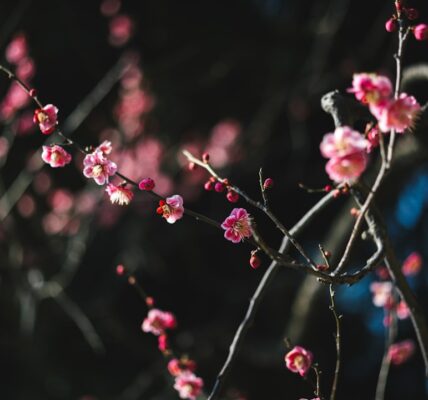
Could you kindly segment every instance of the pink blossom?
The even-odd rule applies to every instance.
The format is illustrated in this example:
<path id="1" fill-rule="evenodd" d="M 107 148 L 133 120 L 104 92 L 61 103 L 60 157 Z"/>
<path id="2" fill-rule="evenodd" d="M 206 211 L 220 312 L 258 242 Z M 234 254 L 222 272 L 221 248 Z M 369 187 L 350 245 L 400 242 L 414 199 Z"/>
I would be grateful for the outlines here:
<path id="1" fill-rule="evenodd" d="M 7 61 L 12 64 L 17 64 L 26 56 L 28 52 L 28 48 L 27 41 L 25 35 L 21 33 L 15 36 L 9 44 L 6 49 L 5 53 Z"/>
<path id="2" fill-rule="evenodd" d="M 83 162 L 84 166 L 83 173 L 85 177 L 89 178 L 93 178 L 98 185 L 102 185 L 108 182 L 109 177 L 114 175 L 117 170 L 117 165 L 113 162 L 107 159 L 104 155 L 100 150 L 97 150 L 92 153 L 86 155 Z"/>
<path id="3" fill-rule="evenodd" d="M 43 161 L 48 164 L 53 168 L 63 167 L 71 162 L 72 158 L 71 155 L 60 146 L 58 145 L 51 146 L 43 146 L 42 157 Z"/>
<path id="4" fill-rule="evenodd" d="M 245 238 L 249 238 L 252 234 L 250 222 L 250 217 L 248 213 L 245 209 L 241 208 L 234 208 L 231 213 L 223 222 L 221 226 L 225 231 L 224 237 L 228 240 L 234 243 L 238 243 Z"/>
<path id="5" fill-rule="evenodd" d="M 323 156 L 327 158 L 332 158 L 343 157 L 366 150 L 368 142 L 363 135 L 347 126 L 345 126 L 336 128 L 334 133 L 329 133 L 325 135 L 320 145 L 320 149 Z"/>
<path id="6" fill-rule="evenodd" d="M 364 103 L 372 104 L 376 104 L 380 101 L 388 98 L 392 95 L 393 91 L 392 83 L 387 77 L 375 74 L 360 73 L 353 76 L 352 88 L 348 89 L 348 92 L 354 93 L 356 98 L 360 101 Z"/>
<path id="7" fill-rule="evenodd" d="M 159 202 L 159 206 L 156 212 L 161 215 L 165 218 L 167 222 L 171 224 L 182 218 L 184 213 L 183 198 L 179 195 L 174 195 Z"/>
<path id="8" fill-rule="evenodd" d="M 402 267 L 402 271 L 405 276 L 413 276 L 417 275 L 420 271 L 422 267 L 422 259 L 421 255 L 417 252 L 412 252 L 405 260 L 403 263 Z"/>
<path id="9" fill-rule="evenodd" d="M 328 161 L 326 165 L 326 171 L 330 178 L 336 182 L 351 181 L 357 179 L 364 171 L 366 167 L 367 163 L 367 157 L 365 153 L 361 152 L 360 153 L 356 153 L 343 157 L 333 158 Z"/>
<path id="10" fill-rule="evenodd" d="M 134 195 L 132 191 L 132 190 L 129 189 L 122 185 L 117 186 L 109 183 L 106 187 L 106 191 L 110 198 L 110 200 L 112 204 L 124 205 L 128 205 L 131 201 Z"/>
<path id="11" fill-rule="evenodd" d="M 15 73 L 17 77 L 24 81 L 26 81 L 30 79 L 34 76 L 35 72 L 35 66 L 34 62 L 30 57 L 26 57 L 19 62 L 16 69 Z"/>
<path id="12" fill-rule="evenodd" d="M 412 356 L 415 350 L 415 345 L 413 340 L 404 340 L 404 341 L 396 343 L 390 346 L 388 353 L 389 358 L 392 364 L 397 365 L 403 364 L 405 362 Z"/>
<path id="13" fill-rule="evenodd" d="M 172 313 L 163 311 L 158 309 L 151 309 L 148 313 L 147 317 L 144 320 L 142 324 L 142 330 L 145 332 L 150 332 L 157 336 L 163 335 L 166 329 L 174 329 L 176 326 L 176 321 L 175 317 Z"/>
<path id="14" fill-rule="evenodd" d="M 370 289 L 373 294 L 373 304 L 378 307 L 385 307 L 390 308 L 394 303 L 392 295 L 393 286 L 392 282 L 388 281 L 386 282 L 374 282 L 370 284 Z"/>
<path id="15" fill-rule="evenodd" d="M 398 99 L 382 102 L 376 105 L 370 107 L 370 112 L 379 120 L 379 127 L 382 132 L 388 132 L 394 129 L 399 133 L 403 133 L 407 129 L 412 127 L 419 112 L 421 107 L 414 97 L 410 96 L 405 93 L 401 93 Z"/>
<path id="16" fill-rule="evenodd" d="M 308 372 L 312 364 L 313 356 L 311 352 L 299 346 L 295 346 L 292 350 L 287 353 L 285 357 L 286 366 L 289 370 L 293 372 L 298 373 L 302 376 L 305 376 Z"/>
<path id="17" fill-rule="evenodd" d="M 104 141 L 95 149 L 100 151 L 105 155 L 109 155 L 112 151 L 112 144 L 110 141 L 106 140 Z"/>
<path id="18" fill-rule="evenodd" d="M 51 134 L 55 129 L 57 124 L 57 120 L 58 108 L 51 104 L 49 104 L 40 109 L 36 109 L 34 113 L 33 121 L 39 124 L 39 127 L 42 133 L 46 135 Z"/>
<path id="19" fill-rule="evenodd" d="M 400 301 L 396 308 L 396 313 L 398 318 L 402 320 L 407 319 L 410 315 L 410 310 L 407 305 L 404 301 Z"/>
<path id="20" fill-rule="evenodd" d="M 115 15 L 111 20 L 109 25 L 110 33 L 110 43 L 114 46 L 121 46 L 125 44 L 131 38 L 133 29 L 133 23 L 129 16 L 125 15 Z"/>
<path id="21" fill-rule="evenodd" d="M 167 366 L 169 373 L 173 376 L 177 376 L 185 372 L 194 372 L 196 368 L 196 363 L 192 360 L 185 358 L 180 359 L 174 358 L 168 362 L 168 366 Z"/>
<path id="22" fill-rule="evenodd" d="M 201 393 L 203 386 L 203 380 L 190 372 L 184 372 L 176 377 L 174 387 L 178 391 L 180 399 L 186 399 L 195 400 L 197 396 Z"/>

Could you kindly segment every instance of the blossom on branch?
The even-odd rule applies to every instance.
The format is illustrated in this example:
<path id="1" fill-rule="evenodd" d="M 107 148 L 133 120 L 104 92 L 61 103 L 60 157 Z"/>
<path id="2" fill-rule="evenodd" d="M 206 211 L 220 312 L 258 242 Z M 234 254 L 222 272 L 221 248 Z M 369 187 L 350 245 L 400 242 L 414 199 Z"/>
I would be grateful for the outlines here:
<path id="1" fill-rule="evenodd" d="M 320 145 L 321 154 L 326 158 L 333 158 L 342 157 L 361 152 L 366 151 L 368 143 L 362 134 L 346 126 L 335 128 L 334 133 L 329 133 L 325 135 Z"/>
<path id="2" fill-rule="evenodd" d="M 250 217 L 248 213 L 245 209 L 241 208 L 234 208 L 229 216 L 224 221 L 221 226 L 225 230 L 224 237 L 228 240 L 234 243 L 238 243 L 245 238 L 249 238 L 252 234 L 250 222 Z"/>
<path id="3" fill-rule="evenodd" d="M 106 158 L 101 150 L 95 150 L 94 152 L 86 155 L 83 162 L 84 166 L 83 173 L 85 177 L 89 178 L 93 178 L 98 185 L 103 185 L 108 181 L 110 176 L 112 176 L 116 173 L 117 169 L 117 165 L 113 162 Z"/>
<path id="4" fill-rule="evenodd" d="M 396 343 L 390 346 L 388 353 L 388 356 L 392 364 L 397 365 L 403 364 L 405 362 L 412 356 L 415 350 L 415 345 L 413 340 L 404 340 L 404 341 Z"/>
<path id="5" fill-rule="evenodd" d="M 178 392 L 180 399 L 186 399 L 195 400 L 197 396 L 201 393 L 203 386 L 203 380 L 190 372 L 184 372 L 176 377 L 174 387 Z"/>
<path id="6" fill-rule="evenodd" d="M 157 209 L 157 213 L 166 219 L 168 223 L 172 224 L 183 217 L 184 211 L 183 202 L 183 198 L 179 195 L 174 195 L 163 200 L 159 200 L 159 206 Z"/>
<path id="7" fill-rule="evenodd" d="M 50 134 L 54 131 L 56 127 L 58 122 L 57 120 L 58 108 L 51 104 L 49 104 L 40 109 L 36 109 L 34 113 L 33 119 L 34 123 L 40 124 L 38 125 L 42 133 L 46 135 Z"/>
<path id="8" fill-rule="evenodd" d="M 151 309 L 148 313 L 147 317 L 144 320 L 142 324 L 142 330 L 145 332 L 150 332 L 157 336 L 164 334 L 165 330 L 170 329 L 174 329 L 176 326 L 176 318 L 172 313 L 164 311 L 157 309 Z"/>
<path id="9" fill-rule="evenodd" d="M 364 171 L 366 167 L 367 163 L 367 156 L 364 152 L 360 152 L 343 157 L 334 158 L 330 159 L 326 165 L 326 171 L 330 178 L 331 179 L 336 182 L 351 181 L 357 179 Z"/>
<path id="10" fill-rule="evenodd" d="M 44 162 L 48 164 L 53 168 L 63 167 L 69 163 L 70 163 L 72 159 L 71 155 L 60 146 L 58 145 L 51 146 L 43 146 L 43 150 L 41 156 Z"/>
<path id="11" fill-rule="evenodd" d="M 371 112 L 379 120 L 379 127 L 382 132 L 388 132 L 394 129 L 399 133 L 403 133 L 407 129 L 412 127 L 419 112 L 421 107 L 414 97 L 410 96 L 405 93 L 401 93 L 398 99 L 383 102 L 378 105 L 370 107 Z"/>
<path id="12" fill-rule="evenodd" d="M 109 183 L 106 187 L 106 191 L 110 198 L 111 203 L 113 204 L 124 205 L 128 205 L 131 201 L 134 195 L 132 191 L 124 186 L 125 185 L 121 185 L 117 186 Z"/>
<path id="13" fill-rule="evenodd" d="M 375 74 L 364 73 L 360 73 L 353 76 L 352 88 L 348 89 L 348 92 L 354 93 L 357 100 L 370 105 L 377 104 L 381 101 L 390 97 L 393 92 L 393 87 L 391 81 L 387 77 Z"/>
<path id="14" fill-rule="evenodd" d="M 285 357 L 286 366 L 289 370 L 293 372 L 298 373 L 303 377 L 307 374 L 312 364 L 313 356 L 311 352 L 307 350 L 300 346 L 295 346 L 292 350 L 287 353 Z"/>

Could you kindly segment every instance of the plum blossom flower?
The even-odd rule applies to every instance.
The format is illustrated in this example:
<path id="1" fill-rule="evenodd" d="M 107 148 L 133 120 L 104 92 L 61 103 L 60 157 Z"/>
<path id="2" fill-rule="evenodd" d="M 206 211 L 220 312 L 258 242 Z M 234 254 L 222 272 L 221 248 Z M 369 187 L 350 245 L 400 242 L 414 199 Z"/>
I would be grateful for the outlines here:
<path id="1" fill-rule="evenodd" d="M 393 87 L 391 81 L 387 77 L 375 74 L 361 73 L 353 75 L 352 89 L 351 87 L 347 92 L 354 93 L 356 98 L 360 101 L 364 103 L 373 104 L 378 104 L 381 100 L 388 99 L 392 95 L 393 91 Z"/>
<path id="2" fill-rule="evenodd" d="M 95 150 L 94 152 L 86 155 L 83 162 L 84 166 L 83 173 L 85 177 L 89 178 L 93 178 L 98 185 L 103 185 L 108 181 L 109 177 L 114 175 L 117 170 L 117 165 L 113 162 L 107 159 L 104 155 L 100 150 Z"/>
<path id="3" fill-rule="evenodd" d="M 370 107 L 370 112 L 379 120 L 379 127 L 382 132 L 388 132 L 394 128 L 398 133 L 403 133 L 406 129 L 411 128 L 421 108 L 419 104 L 413 96 L 410 96 L 405 93 L 401 93 L 398 99 L 382 102 L 377 105 Z"/>
<path id="4" fill-rule="evenodd" d="M 197 396 L 201 393 L 203 386 L 203 380 L 190 372 L 184 372 L 176 377 L 174 387 L 178 392 L 180 399 L 186 399 L 195 400 Z"/>
<path id="5" fill-rule="evenodd" d="M 313 358 L 313 354 L 309 351 L 300 346 L 295 346 L 292 350 L 287 353 L 285 357 L 286 366 L 289 370 L 293 372 L 298 373 L 303 377 L 307 374 L 312 364 Z"/>
<path id="6" fill-rule="evenodd" d="M 196 368 L 196 364 L 194 361 L 187 358 L 182 358 L 180 359 L 174 358 L 169 361 L 167 366 L 169 373 L 173 376 L 177 376 L 184 373 L 185 372 L 194 372 Z"/>
<path id="7" fill-rule="evenodd" d="M 320 145 L 321 154 L 326 158 L 332 158 L 343 157 L 366 150 L 368 143 L 362 134 L 346 126 L 336 128 L 334 133 L 329 133 L 325 135 Z"/>
<path id="8" fill-rule="evenodd" d="M 401 320 L 407 319 L 410 315 L 410 310 L 405 301 L 400 301 L 397 306 L 396 309 L 396 313 L 398 318 Z"/>
<path id="9" fill-rule="evenodd" d="M 53 168 L 63 167 L 69 163 L 70 163 L 72 159 L 71 155 L 60 146 L 58 145 L 51 146 L 43 146 L 43 150 L 41 156 L 44 162 L 48 164 Z"/>
<path id="10" fill-rule="evenodd" d="M 402 271 L 405 276 L 413 276 L 417 275 L 420 271 L 422 267 L 422 259 L 421 255 L 417 252 L 412 252 L 404 261 L 402 267 Z"/>
<path id="11" fill-rule="evenodd" d="M 106 187 L 106 191 L 110 198 L 111 203 L 113 204 L 124 205 L 128 205 L 131 201 L 134 195 L 132 191 L 124 186 L 125 185 L 121 185 L 117 186 L 109 183 Z"/>
<path id="12" fill-rule="evenodd" d="M 109 155 L 112 151 L 112 143 L 109 141 L 106 140 L 104 141 L 95 149 L 100 151 L 105 155 Z"/>
<path id="13" fill-rule="evenodd" d="M 385 307 L 389 308 L 393 305 L 394 301 L 392 295 L 393 286 L 392 282 L 389 281 L 385 282 L 374 282 L 370 284 L 370 289 L 373 294 L 373 304 L 377 307 Z"/>
<path id="14" fill-rule="evenodd" d="M 344 157 L 332 158 L 328 161 L 325 168 L 327 173 L 332 180 L 336 182 L 351 181 L 357 179 L 364 171 L 366 167 L 367 163 L 367 155 L 362 152 L 358 153 L 354 153 Z"/>
<path id="15" fill-rule="evenodd" d="M 159 206 L 157 209 L 157 213 L 161 215 L 165 218 L 167 222 L 171 224 L 182 218 L 184 213 L 183 198 L 179 195 L 174 195 L 159 202 Z"/>
<path id="16" fill-rule="evenodd" d="M 250 217 L 248 213 L 245 209 L 241 208 L 234 208 L 229 216 L 225 219 L 221 225 L 221 227 L 225 230 L 224 237 L 228 240 L 234 243 L 238 243 L 244 239 L 251 237 L 252 233 L 251 228 Z"/>
<path id="17" fill-rule="evenodd" d="M 58 122 L 57 120 L 58 108 L 51 104 L 49 104 L 40 109 L 36 109 L 34 113 L 33 122 L 39 124 L 40 129 L 43 134 L 47 135 L 52 133 L 55 129 Z"/>
<path id="18" fill-rule="evenodd" d="M 176 326 L 176 321 L 175 317 L 172 313 L 164 311 L 157 309 L 151 309 L 148 313 L 147 317 L 144 320 L 142 324 L 142 330 L 145 332 L 150 332 L 157 336 L 163 335 L 166 329 L 174 329 Z"/>
<path id="19" fill-rule="evenodd" d="M 388 356 L 392 364 L 397 365 L 403 364 L 405 362 L 412 356 L 415 350 L 415 345 L 413 340 L 404 340 L 404 341 L 396 343 L 390 346 L 388 353 Z"/>

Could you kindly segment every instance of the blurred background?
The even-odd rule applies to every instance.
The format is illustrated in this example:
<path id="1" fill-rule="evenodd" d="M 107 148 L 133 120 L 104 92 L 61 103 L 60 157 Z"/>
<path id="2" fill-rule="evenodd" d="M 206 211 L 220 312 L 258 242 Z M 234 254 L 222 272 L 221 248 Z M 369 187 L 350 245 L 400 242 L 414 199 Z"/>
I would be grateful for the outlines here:
<path id="1" fill-rule="evenodd" d="M 320 96 L 336 88 L 345 94 L 354 72 L 376 71 L 394 78 L 396 39 L 383 26 L 394 10 L 393 1 L 307 0 L 211 0 L 199 1 L 147 0 L 59 1 L 3 0 L 0 4 L 0 45 L 2 62 L 38 91 L 41 102 L 56 104 L 63 132 L 85 146 L 111 140 L 114 147 L 112 158 L 124 174 L 137 181 L 148 176 L 155 180 L 160 195 L 182 194 L 186 206 L 222 222 L 234 206 L 222 194 L 203 190 L 207 175 L 203 170 L 189 171 L 181 152 L 185 148 L 199 155 L 209 151 L 213 168 L 254 197 L 259 197 L 258 168 L 276 182 L 270 193 L 271 208 L 289 228 L 322 196 L 299 189 L 299 182 L 318 189 L 329 183 L 318 148 L 323 135 L 334 130 L 333 120 L 320 109 Z M 82 157 L 76 152 L 71 165 L 56 171 L 39 159 L 44 138 L 32 122 L 34 106 L 20 89 L 2 76 L 0 80 L 0 301 L 0 398 L 7 400 L 98 400 L 177 399 L 155 338 L 139 329 L 148 310 L 136 291 L 114 273 L 117 264 L 125 264 L 160 308 L 175 313 L 179 327 L 172 337 L 175 348 L 198 362 L 198 372 L 209 390 L 224 361 L 233 335 L 269 262 L 266 257 L 257 271 L 249 266 L 251 246 L 227 243 L 221 232 L 187 217 L 171 226 L 155 214 L 157 203 L 140 192 L 128 208 L 110 204 L 104 190 L 81 175 Z M 284 337 L 313 351 L 322 371 L 322 389 L 328 394 L 335 362 L 334 321 L 328 306 L 328 288 L 296 271 L 280 270 L 264 298 L 226 384 L 223 399 L 267 400 L 312 398 L 310 385 L 284 368 Z M 417 129 L 399 140 L 395 165 L 378 199 L 401 261 L 414 251 L 427 258 L 428 156 L 424 117 Z M 373 399 L 384 346 L 383 310 L 373 305 L 370 284 L 383 278 L 374 273 L 355 286 L 337 289 L 338 312 L 343 313 L 343 364 L 337 399 Z M 302 242 L 315 259 L 320 242 L 338 258 L 352 221 L 347 198 L 337 200 L 302 236 Z M 391 368 L 386 399 L 427 398 L 422 360 L 418 351 L 405 363 Z M 425 66 L 406 75 L 405 88 L 423 104 L 428 100 Z M 266 241 L 273 247 L 280 246 L 281 236 L 271 223 L 241 200 L 238 204 L 249 209 Z M 428 44 L 409 38 L 406 46 L 405 67 L 428 62 Z M 428 272 L 425 266 L 409 281 L 424 309 L 428 311 Z M 353 266 L 361 264 L 373 248 L 362 242 L 352 256 Z M 398 339 L 415 338 L 410 321 L 399 321 Z M 421 23 L 428 21 L 428 4 L 421 0 L 408 3 L 419 10 Z M 376 168 L 376 151 L 372 156 L 371 169 Z"/>

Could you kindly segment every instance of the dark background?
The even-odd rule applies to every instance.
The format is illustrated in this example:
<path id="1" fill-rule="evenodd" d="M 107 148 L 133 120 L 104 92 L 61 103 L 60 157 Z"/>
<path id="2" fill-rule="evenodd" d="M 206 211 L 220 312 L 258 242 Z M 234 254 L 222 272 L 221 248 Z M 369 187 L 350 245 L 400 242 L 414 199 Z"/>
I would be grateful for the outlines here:
<path id="1" fill-rule="evenodd" d="M 62 119 L 71 113 L 124 52 L 131 50 L 139 55 L 146 90 L 156 99 L 152 111 L 143 117 L 146 123 L 142 139 L 155 137 L 165 146 L 159 169 L 172 179 L 173 190 L 185 189 L 185 205 L 222 222 L 233 206 L 221 195 L 202 191 L 203 180 L 193 185 L 188 172 L 176 159 L 180 149 L 191 140 L 204 144 L 218 122 L 235 120 L 242 126 L 235 153 L 220 173 L 254 196 L 258 195 L 258 171 L 260 167 L 276 181 L 270 197 L 273 210 L 287 226 L 292 226 L 320 196 L 297 188 L 300 181 L 311 187 L 322 187 L 328 183 L 318 145 L 324 133 L 334 130 L 332 119 L 320 109 L 320 97 L 334 88 L 345 92 L 355 71 L 378 71 L 394 77 L 396 37 L 385 32 L 384 24 L 393 12 L 393 1 L 308 0 L 184 1 L 162 0 L 124 1 L 120 12 L 129 15 L 135 23 L 134 36 L 122 48 L 108 45 L 108 19 L 100 14 L 100 1 L 1 1 L 0 6 L 0 44 L 2 53 L 16 32 L 25 32 L 37 70 L 33 80 L 43 102 L 57 104 Z M 269 263 L 267 258 L 256 272 L 248 266 L 250 246 L 227 243 L 219 231 L 188 218 L 170 226 L 153 213 L 157 205 L 138 193 L 135 203 L 119 213 L 104 197 L 92 214 L 79 217 L 79 229 L 71 234 L 50 234 L 40 228 L 48 209 L 49 191 L 61 186 L 74 194 L 103 192 L 95 184 L 87 185 L 75 167 L 56 171 L 43 167 L 54 183 L 46 193 L 37 193 L 31 184 L 26 192 L 37 202 L 36 212 L 26 217 L 15 207 L 2 225 L 0 307 L 0 398 L 17 400 L 84 399 L 176 399 L 154 336 L 142 333 L 139 327 L 148 310 L 126 279 L 115 276 L 115 265 L 123 262 L 135 275 L 160 308 L 174 312 L 180 324 L 172 339 L 177 349 L 198 361 L 198 372 L 209 390 L 226 356 L 229 345 L 250 298 Z M 302 274 L 286 270 L 279 272 L 259 310 L 226 384 L 247 398 L 269 400 L 311 398 L 311 387 L 283 366 L 284 336 L 312 350 L 322 370 L 322 389 L 328 394 L 335 360 L 332 316 L 328 309 L 328 287 L 310 285 Z M 382 311 L 373 307 L 369 287 L 371 276 L 355 287 L 338 289 L 338 308 L 343 314 L 343 367 L 337 399 L 373 399 L 383 348 Z M 402 260 L 414 249 L 427 256 L 426 215 L 428 169 L 423 138 L 414 140 L 420 151 L 404 160 L 403 169 L 389 181 L 380 200 Z M 418 354 L 406 364 L 392 369 L 386 399 L 426 399 L 422 360 Z M 83 144 L 98 144 L 101 130 L 118 125 L 113 110 L 119 92 L 116 84 L 72 135 Z M 17 138 L 1 173 L 3 188 L 8 188 L 44 140 L 37 132 Z M 346 202 L 340 199 L 305 232 L 304 243 L 315 257 L 317 243 L 323 242 L 343 219 L 338 211 Z M 408 39 L 405 65 L 428 61 L 428 43 Z M 277 247 L 282 237 L 264 217 L 249 208 L 268 243 Z M 52 281 L 72 264 L 64 286 L 65 295 L 41 294 L 39 288 Z M 305 296 L 312 301 L 310 312 L 300 311 L 303 321 L 297 322 L 293 302 L 305 283 L 312 288 Z M 85 338 L 75 322 L 88 317 L 105 349 L 100 352 L 98 341 Z M 427 306 L 426 286 L 428 274 L 424 272 L 411 283 L 423 305 Z M 409 321 L 400 325 L 399 338 L 415 337 Z M 421 21 L 428 21 L 428 4 L 414 0 L 411 5 L 421 10 Z M 422 104 L 428 97 L 420 84 L 412 87 Z M 363 245 L 353 261 L 361 261 L 368 251 Z M 9 83 L 2 77 L 0 92 L 6 93 Z M 15 121 L 3 123 L 4 136 Z M 340 249 L 341 239 L 330 239 Z M 123 146 L 133 147 L 132 139 Z M 105 222 L 113 214 L 113 223 Z"/>

